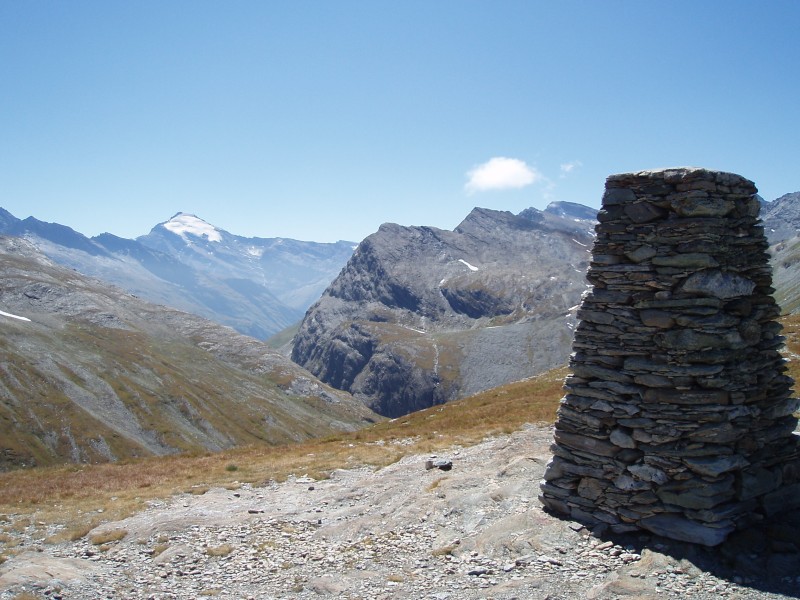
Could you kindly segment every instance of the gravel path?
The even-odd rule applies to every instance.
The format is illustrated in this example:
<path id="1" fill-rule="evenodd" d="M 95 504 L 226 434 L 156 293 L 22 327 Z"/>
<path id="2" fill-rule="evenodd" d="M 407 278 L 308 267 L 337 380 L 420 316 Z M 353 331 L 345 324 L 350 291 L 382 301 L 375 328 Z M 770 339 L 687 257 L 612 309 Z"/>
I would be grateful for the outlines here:
<path id="1" fill-rule="evenodd" d="M 618 598 L 776 599 L 800 596 L 800 555 L 794 542 L 800 523 L 787 521 L 774 530 L 738 534 L 721 548 L 712 550 L 641 534 L 613 538 L 545 513 L 537 499 L 538 484 L 549 456 L 551 429 L 531 426 L 515 434 L 489 439 L 473 447 L 456 449 L 443 458 L 452 460 L 452 470 L 425 469 L 429 456 L 411 456 L 378 471 L 367 468 L 336 471 L 329 480 L 314 481 L 302 476 L 260 487 L 243 486 L 239 490 L 214 489 L 199 497 L 187 494 L 152 504 L 147 510 L 123 521 L 105 524 L 92 533 L 128 531 L 123 539 L 99 546 L 83 540 L 46 546 L 19 532 L 21 552 L 0 566 L 0 600 L 10 600 L 22 592 L 53 599 L 316 598 L 421 598 L 437 600 L 533 598 L 537 599 Z"/>

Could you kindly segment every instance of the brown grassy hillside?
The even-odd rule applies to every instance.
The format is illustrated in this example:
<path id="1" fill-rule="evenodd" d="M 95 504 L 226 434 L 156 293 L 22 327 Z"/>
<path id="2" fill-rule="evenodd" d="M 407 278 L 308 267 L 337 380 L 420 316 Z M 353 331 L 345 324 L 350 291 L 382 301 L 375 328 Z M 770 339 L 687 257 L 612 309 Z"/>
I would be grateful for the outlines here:
<path id="1" fill-rule="evenodd" d="M 408 454 L 435 452 L 458 445 L 471 445 L 493 434 L 513 431 L 530 422 L 553 422 L 566 369 L 558 369 L 529 380 L 513 383 L 466 399 L 435 407 L 401 418 L 368 427 L 357 432 L 338 435 L 321 440 L 285 446 L 254 446 L 217 453 L 146 458 L 113 464 L 47 467 L 0 473 L 0 530 L 3 513 L 27 514 L 33 527 L 38 523 L 60 523 L 67 526 L 59 536 L 80 537 L 99 522 L 119 518 L 145 507 L 148 500 L 183 492 L 202 493 L 214 486 L 236 487 L 246 482 L 261 484 L 270 480 L 282 480 L 291 474 L 324 477 L 334 469 L 362 465 L 387 465 Z"/>

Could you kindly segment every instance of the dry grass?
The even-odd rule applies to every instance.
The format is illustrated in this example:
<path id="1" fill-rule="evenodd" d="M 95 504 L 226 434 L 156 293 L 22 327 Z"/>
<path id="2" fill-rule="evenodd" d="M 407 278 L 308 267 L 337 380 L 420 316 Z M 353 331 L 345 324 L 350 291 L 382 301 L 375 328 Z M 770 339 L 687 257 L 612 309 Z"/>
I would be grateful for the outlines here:
<path id="1" fill-rule="evenodd" d="M 781 318 L 780 321 L 783 325 L 783 329 L 782 333 L 785 337 L 786 352 L 783 353 L 788 359 L 788 374 L 793 377 L 797 382 L 800 377 L 800 315 L 789 315 Z"/>
<path id="2" fill-rule="evenodd" d="M 447 477 L 441 477 L 436 479 L 433 482 L 427 486 L 426 491 L 432 492 L 433 491 L 439 487 L 439 486 L 442 482 L 443 481 L 447 479 Z"/>
<path id="3" fill-rule="evenodd" d="M 291 475 L 307 475 L 316 479 L 325 478 L 335 469 L 362 465 L 385 466 L 409 454 L 438 452 L 454 446 L 470 446 L 492 435 L 515 431 L 526 423 L 550 423 L 554 421 L 567 368 L 560 368 L 531 379 L 506 385 L 466 399 L 435 407 L 354 432 L 294 445 L 254 446 L 213 454 L 181 455 L 126 461 L 114 464 L 47 467 L 0 473 L 0 514 L 14 515 L 10 528 L 14 530 L 36 523 L 63 524 L 64 529 L 46 542 L 80 538 L 102 523 L 121 519 L 146 507 L 147 501 L 182 493 L 201 494 L 213 487 L 237 488 L 243 483 L 262 484 L 271 480 L 282 481 Z M 798 380 L 800 376 L 800 315 L 782 317 L 787 348 L 788 374 Z"/>
<path id="4" fill-rule="evenodd" d="M 111 464 L 48 467 L 0 473 L 0 513 L 16 514 L 15 524 L 34 522 L 63 524 L 65 528 L 56 536 L 60 539 L 79 539 L 100 524 L 121 519 L 145 508 L 147 501 L 183 493 L 202 494 L 212 487 L 234 488 L 242 483 L 262 484 L 271 480 L 282 481 L 291 475 L 307 475 L 316 479 L 326 478 L 334 469 L 363 465 L 386 466 L 409 454 L 437 452 L 457 445 L 471 445 L 495 434 L 512 432 L 526 423 L 553 422 L 566 369 L 558 369 L 532 379 L 507 385 L 466 399 L 431 408 L 405 417 L 380 423 L 359 431 L 295 445 L 255 446 L 200 456 L 180 455 L 127 461 Z"/>
<path id="5" fill-rule="evenodd" d="M 89 541 L 95 545 L 102 545 L 121 540 L 127 537 L 128 531 L 124 529 L 112 529 L 110 530 L 96 533 L 89 536 Z"/>
<path id="6" fill-rule="evenodd" d="M 785 337 L 785 348 L 784 355 L 787 359 L 787 374 L 793 378 L 795 382 L 800 381 L 800 315 L 788 315 L 779 319 L 784 327 L 782 333 Z M 793 392 L 797 395 L 799 391 L 796 384 Z M 800 412 L 795 414 L 800 419 Z"/>
<path id="7" fill-rule="evenodd" d="M 466 399 L 431 408 L 405 417 L 383 422 L 350 434 L 343 434 L 295 445 L 255 446 L 213 454 L 171 456 L 128 461 L 112 464 L 48 467 L 0 473 L 0 514 L 14 515 L 10 528 L 15 530 L 36 523 L 63 524 L 64 529 L 46 542 L 80 538 L 102 523 L 121 519 L 144 508 L 149 500 L 185 493 L 202 494 L 212 487 L 235 489 L 243 483 L 262 484 L 270 480 L 282 481 L 291 475 L 307 475 L 316 479 L 325 478 L 335 469 L 362 465 L 385 466 L 409 454 L 439 452 L 457 445 L 469 446 L 497 433 L 510 433 L 526 423 L 553 423 L 567 370 L 562 367 L 532 379 L 503 386 Z M 797 380 L 800 375 L 800 315 L 781 318 L 786 338 L 789 374 Z"/>
<path id="8" fill-rule="evenodd" d="M 455 551 L 458 546 L 457 544 L 450 544 L 442 547 L 434 548 L 431 552 L 432 556 L 442 556 L 451 555 Z"/>
<path id="9" fill-rule="evenodd" d="M 15 538 L 9 534 L 0 532 L 0 544 L 6 545 L 10 545 L 15 543 Z"/>
<path id="10" fill-rule="evenodd" d="M 213 557 L 221 557 L 228 556 L 233 550 L 233 545 L 226 543 L 219 546 L 211 547 L 206 548 L 206 555 Z"/>

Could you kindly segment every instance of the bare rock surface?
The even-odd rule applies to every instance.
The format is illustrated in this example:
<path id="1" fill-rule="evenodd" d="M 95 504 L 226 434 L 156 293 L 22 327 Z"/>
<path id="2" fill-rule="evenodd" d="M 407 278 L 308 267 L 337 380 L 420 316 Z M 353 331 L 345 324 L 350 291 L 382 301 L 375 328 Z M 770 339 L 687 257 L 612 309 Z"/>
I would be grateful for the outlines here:
<path id="1" fill-rule="evenodd" d="M 85 539 L 48 546 L 9 526 L 20 551 L 0 566 L 0 599 L 9 600 L 26 591 L 36 597 L 75 599 L 122 598 L 142 599 L 219 598 L 423 598 L 435 600 L 535 598 L 539 599 L 684 598 L 774 599 L 800 596 L 800 556 L 796 543 L 800 521 L 789 521 L 735 534 L 721 547 L 712 549 L 642 533 L 613 535 L 547 514 L 537 499 L 537 483 L 550 456 L 551 427 L 530 426 L 509 436 L 495 437 L 469 448 L 457 448 L 435 458 L 451 460 L 451 470 L 425 469 L 431 455 L 411 456 L 382 469 L 361 468 L 335 471 L 329 480 L 314 481 L 300 473 L 285 482 L 243 487 L 236 490 L 214 489 L 201 496 L 186 494 L 153 503 L 148 510 L 119 522 L 106 523 L 92 533 L 126 530 L 125 538 L 99 547 Z"/>
<path id="2" fill-rule="evenodd" d="M 559 202 L 544 211 L 529 209 L 516 216 L 509 212 L 475 208 L 454 231 L 386 224 L 359 244 L 351 259 L 317 302 L 307 312 L 293 341 L 292 359 L 332 387 L 350 392 L 382 416 L 395 417 L 547 371 L 566 362 L 575 320 L 573 310 L 587 286 L 584 280 L 595 221 L 590 209 Z"/>

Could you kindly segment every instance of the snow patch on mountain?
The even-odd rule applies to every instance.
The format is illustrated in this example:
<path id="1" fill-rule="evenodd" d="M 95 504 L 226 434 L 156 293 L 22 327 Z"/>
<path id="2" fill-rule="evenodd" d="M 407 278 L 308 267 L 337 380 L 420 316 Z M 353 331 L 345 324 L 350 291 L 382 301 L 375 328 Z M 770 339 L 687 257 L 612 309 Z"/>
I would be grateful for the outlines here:
<path id="1" fill-rule="evenodd" d="M 30 319 L 26 317 L 16 315 L 2 311 L 0 311 L 0 316 L 4 316 L 7 317 L 24 321 L 30 321 Z"/>
<path id="2" fill-rule="evenodd" d="M 459 263 L 460 262 L 466 266 L 469 270 L 475 272 L 479 270 L 479 268 L 472 265 L 466 261 L 462 259 L 459 259 Z"/>
<path id="3" fill-rule="evenodd" d="M 184 213 L 178 213 L 163 225 L 165 228 L 185 239 L 187 234 L 199 237 L 207 237 L 208 241 L 215 242 L 222 242 L 222 237 L 219 231 L 212 225 L 193 215 Z"/>

